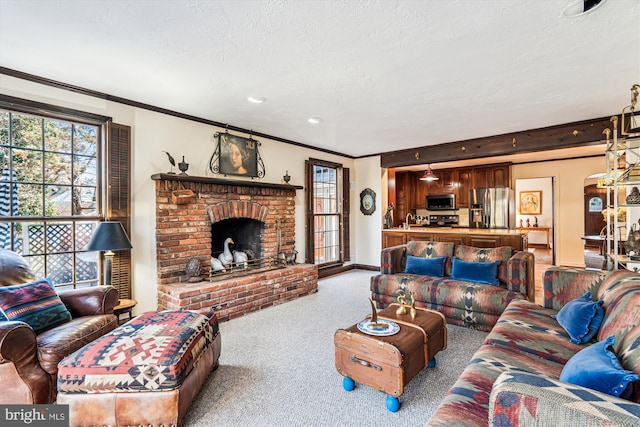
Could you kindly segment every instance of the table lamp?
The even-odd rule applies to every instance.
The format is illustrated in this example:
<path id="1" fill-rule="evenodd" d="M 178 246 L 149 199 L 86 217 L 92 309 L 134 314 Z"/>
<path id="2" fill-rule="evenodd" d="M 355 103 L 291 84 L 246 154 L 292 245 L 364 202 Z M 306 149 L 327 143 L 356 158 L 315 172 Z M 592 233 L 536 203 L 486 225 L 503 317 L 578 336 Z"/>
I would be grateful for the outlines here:
<path id="1" fill-rule="evenodd" d="M 111 285 L 112 273 L 112 264 L 114 253 L 113 251 L 130 250 L 132 246 L 129 239 L 120 222 L 114 221 L 105 221 L 99 223 L 87 247 L 87 251 L 104 251 L 106 266 L 104 278 L 105 285 Z"/>

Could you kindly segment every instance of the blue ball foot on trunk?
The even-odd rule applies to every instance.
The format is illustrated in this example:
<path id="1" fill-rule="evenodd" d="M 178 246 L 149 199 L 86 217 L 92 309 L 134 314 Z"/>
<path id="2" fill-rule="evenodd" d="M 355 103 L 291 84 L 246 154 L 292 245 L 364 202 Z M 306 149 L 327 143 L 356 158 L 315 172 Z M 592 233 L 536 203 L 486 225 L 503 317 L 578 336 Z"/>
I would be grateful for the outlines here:
<path id="1" fill-rule="evenodd" d="M 355 386 L 355 382 L 353 379 L 346 377 L 344 377 L 343 380 L 343 387 L 346 391 L 350 391 L 354 390 Z"/>
<path id="2" fill-rule="evenodd" d="M 435 357 L 431 359 L 428 363 L 428 368 L 434 368 L 436 365 L 436 361 Z"/>
<path id="3" fill-rule="evenodd" d="M 398 398 L 390 395 L 387 395 L 386 400 L 386 406 L 389 411 L 393 412 L 397 412 L 400 408 L 400 403 Z"/>

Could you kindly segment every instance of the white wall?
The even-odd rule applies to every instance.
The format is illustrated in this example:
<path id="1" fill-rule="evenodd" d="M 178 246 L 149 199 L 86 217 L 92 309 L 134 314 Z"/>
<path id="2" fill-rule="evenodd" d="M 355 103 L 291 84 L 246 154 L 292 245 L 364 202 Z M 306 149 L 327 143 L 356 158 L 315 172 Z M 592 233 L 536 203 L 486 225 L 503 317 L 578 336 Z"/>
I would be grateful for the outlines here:
<path id="1" fill-rule="evenodd" d="M 355 219 L 355 234 L 357 240 L 355 257 L 351 260 L 356 263 L 371 266 L 380 266 L 380 260 L 383 218 L 386 211 L 386 187 L 383 195 L 380 162 L 380 156 L 366 158 L 358 159 L 354 162 L 355 170 L 355 188 L 351 195 L 352 206 L 351 211 L 351 217 Z M 376 208 L 372 215 L 364 215 L 360 210 L 360 193 L 366 188 L 370 188 L 376 193 Z"/>
<path id="2" fill-rule="evenodd" d="M 537 218 L 539 227 L 551 227 L 549 234 L 550 243 L 552 246 L 553 226 L 553 180 L 550 176 L 545 178 L 517 179 L 515 183 L 516 211 L 516 225 L 519 226 L 521 219 L 523 224 L 526 228 L 526 220 L 530 219 L 530 224 L 533 228 L 536 216 Z M 523 191 L 541 191 L 541 208 L 541 214 L 537 215 L 525 214 L 520 214 L 520 193 Z M 530 232 L 528 242 L 535 244 L 546 244 L 546 236 L 544 232 Z"/>
<path id="3" fill-rule="evenodd" d="M 584 247 L 583 242 L 580 238 L 584 233 L 584 182 L 585 178 L 596 173 L 604 172 L 606 165 L 605 158 L 594 157 L 581 159 L 552 161 L 517 165 L 513 165 L 511 170 L 512 182 L 516 182 L 520 179 L 527 179 L 545 177 L 555 177 L 556 190 L 554 195 L 555 199 L 556 241 L 556 264 L 564 266 L 584 267 Z"/>
<path id="4" fill-rule="evenodd" d="M 155 182 L 150 179 L 152 174 L 170 171 L 170 166 L 163 151 L 168 151 L 180 162 L 183 156 L 190 165 L 188 174 L 196 176 L 214 176 L 208 169 L 208 162 L 214 150 L 213 133 L 225 130 L 211 126 L 63 90 L 11 77 L 0 75 L 0 93 L 21 98 L 112 117 L 114 122 L 132 127 L 132 245 L 133 276 L 132 281 L 132 297 L 138 301 L 136 313 L 157 309 L 157 288 L 155 226 Z M 266 175 L 261 181 L 271 183 L 283 183 L 282 176 L 288 171 L 293 185 L 304 185 L 304 162 L 310 157 L 339 163 L 355 172 L 353 159 L 295 146 L 261 138 L 255 138 L 261 142 L 260 152 L 266 167 Z M 305 255 L 304 189 L 296 192 L 296 248 L 299 252 L 298 261 L 303 263 Z M 370 178 L 367 173 L 362 177 L 356 176 L 357 188 L 372 187 L 378 194 L 380 190 L 379 160 L 372 182 L 367 182 Z M 352 253 L 358 258 L 358 224 L 361 214 L 358 210 L 351 215 L 356 219 L 351 221 Z M 351 191 L 352 202 L 358 207 L 356 195 Z M 242 122 L 234 125 L 242 127 Z"/>

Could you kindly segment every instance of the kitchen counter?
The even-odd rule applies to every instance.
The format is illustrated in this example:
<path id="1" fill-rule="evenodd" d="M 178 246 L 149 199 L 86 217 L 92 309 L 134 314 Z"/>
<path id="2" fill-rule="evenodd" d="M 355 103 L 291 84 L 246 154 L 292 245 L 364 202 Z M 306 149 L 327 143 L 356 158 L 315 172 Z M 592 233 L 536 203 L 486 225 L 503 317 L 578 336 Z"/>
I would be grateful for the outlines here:
<path id="1" fill-rule="evenodd" d="M 517 229 L 485 229 L 454 227 L 426 227 L 418 225 L 410 225 L 409 229 L 398 228 L 388 229 L 384 229 L 382 235 L 382 242 L 383 248 L 404 244 L 410 241 L 431 241 L 450 242 L 477 247 L 488 247 L 511 246 L 516 250 L 527 250 L 528 246 L 528 236 L 529 230 Z"/>

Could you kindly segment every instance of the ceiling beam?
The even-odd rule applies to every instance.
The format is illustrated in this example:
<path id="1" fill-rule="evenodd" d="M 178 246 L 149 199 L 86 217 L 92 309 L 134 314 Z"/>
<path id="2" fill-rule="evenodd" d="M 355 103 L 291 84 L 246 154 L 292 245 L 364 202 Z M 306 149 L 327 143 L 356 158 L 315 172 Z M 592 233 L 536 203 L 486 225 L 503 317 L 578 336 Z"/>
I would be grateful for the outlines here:
<path id="1" fill-rule="evenodd" d="M 388 168 L 465 160 L 488 157 L 509 155 L 601 144 L 605 142 L 604 128 L 612 129 L 611 117 L 607 117 L 524 131 L 447 143 L 410 149 L 394 151 L 381 154 L 381 167 Z"/>

